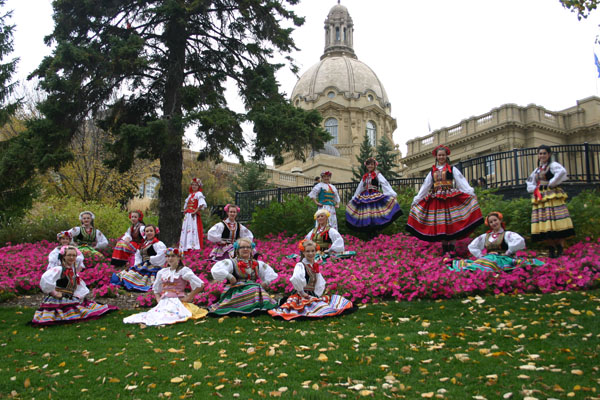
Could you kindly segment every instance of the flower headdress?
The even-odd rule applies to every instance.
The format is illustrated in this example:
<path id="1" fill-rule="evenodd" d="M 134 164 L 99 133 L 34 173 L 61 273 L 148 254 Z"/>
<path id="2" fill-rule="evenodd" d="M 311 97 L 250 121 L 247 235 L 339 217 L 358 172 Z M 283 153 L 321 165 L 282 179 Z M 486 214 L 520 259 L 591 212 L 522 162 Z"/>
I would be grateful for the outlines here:
<path id="1" fill-rule="evenodd" d="M 368 157 L 364 162 L 364 164 L 365 166 L 370 163 L 374 163 L 376 167 L 377 167 L 379 163 L 377 161 L 374 157 Z"/>
<path id="2" fill-rule="evenodd" d="M 240 212 L 240 207 L 236 205 L 231 204 L 227 204 L 224 208 L 224 210 L 227 214 L 228 212 L 231 207 L 235 207 L 236 208 L 238 213 Z"/>
<path id="3" fill-rule="evenodd" d="M 92 224 L 95 219 L 95 214 L 90 211 L 82 211 L 79 215 L 79 219 L 81 223 L 83 215 L 87 214 L 91 216 L 92 222 Z"/>
<path id="4" fill-rule="evenodd" d="M 320 176 L 322 177 L 326 176 L 330 176 L 330 177 L 332 176 L 332 172 L 328 171 L 329 170 L 325 170 L 321 172 Z"/>
<path id="5" fill-rule="evenodd" d="M 72 234 L 68 231 L 62 231 L 57 234 L 57 240 L 59 240 L 64 237 L 71 239 L 72 238 Z"/>
<path id="6" fill-rule="evenodd" d="M 449 156 L 451 153 L 450 148 L 444 145 L 439 145 L 432 151 L 432 155 L 435 157 L 437 157 L 437 154 L 438 150 L 443 149 L 445 150 L 447 156 Z"/>
<path id="7" fill-rule="evenodd" d="M 188 190 L 190 194 L 195 193 L 192 189 L 192 188 L 191 184 L 194 183 L 198 184 L 199 188 L 198 187 L 198 191 L 202 192 L 202 185 L 203 187 L 202 181 L 198 178 L 193 178 L 191 181 L 189 188 L 189 190 Z"/>
<path id="8" fill-rule="evenodd" d="M 323 214 L 324 214 L 329 218 L 331 214 L 330 213 L 329 211 L 323 208 L 319 209 L 315 212 L 314 217 L 315 221 L 317 219 L 318 215 Z"/>
<path id="9" fill-rule="evenodd" d="M 142 211 L 140 210 L 133 210 L 128 213 L 128 218 L 131 218 L 131 216 L 134 212 L 135 213 L 139 215 L 139 217 L 138 221 L 143 224 L 144 223 L 143 221 L 144 215 Z"/>
<path id="10" fill-rule="evenodd" d="M 503 219 L 503 214 L 497 211 L 492 211 L 494 212 L 490 212 L 486 217 L 484 223 L 486 226 L 490 227 L 489 221 L 489 217 L 494 216 L 498 218 L 501 222 L 501 225 L 503 229 L 506 229 L 506 225 Z"/>

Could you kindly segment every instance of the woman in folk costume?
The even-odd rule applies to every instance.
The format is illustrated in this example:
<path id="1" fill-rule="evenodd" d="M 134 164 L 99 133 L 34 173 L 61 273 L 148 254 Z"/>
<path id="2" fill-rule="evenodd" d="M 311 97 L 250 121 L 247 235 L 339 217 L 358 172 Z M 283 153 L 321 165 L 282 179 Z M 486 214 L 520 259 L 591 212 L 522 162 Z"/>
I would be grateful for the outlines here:
<path id="1" fill-rule="evenodd" d="M 76 264 L 77 256 L 77 249 L 73 246 L 62 246 L 59 255 L 60 264 L 49 269 L 43 274 L 40 280 L 40 288 L 46 295 L 33 317 L 32 324 L 41 326 L 77 322 L 98 318 L 108 312 L 117 309 L 117 307 L 99 304 L 85 299 L 89 291 L 84 281 L 79 278 Z"/>
<path id="2" fill-rule="evenodd" d="M 123 323 L 141 324 L 152 326 L 171 324 L 187 321 L 189 319 L 198 319 L 207 315 L 207 309 L 201 309 L 193 304 L 194 298 L 200 291 L 203 285 L 203 281 L 193 273 L 191 269 L 184 265 L 181 252 L 178 248 L 169 248 L 166 252 L 167 265 L 158 272 L 152 288 L 158 305 L 148 311 L 132 315 L 123 319 Z M 192 290 L 186 294 L 185 289 L 188 284 Z"/>
<path id="3" fill-rule="evenodd" d="M 219 261 L 211 269 L 212 276 L 217 281 L 227 281 L 230 285 L 225 287 L 225 291 L 221 296 L 219 302 L 212 305 L 209 310 L 211 315 L 216 316 L 231 314 L 249 314 L 255 312 L 266 311 L 277 307 L 278 303 L 266 290 L 270 284 L 278 278 L 278 274 L 266 263 L 254 260 L 252 254 L 254 244 L 250 238 L 240 238 L 234 244 L 235 258 Z M 256 283 L 260 279 L 261 283 Z"/>
<path id="4" fill-rule="evenodd" d="M 321 208 L 315 212 L 314 216 L 317 226 L 310 231 L 304 239 L 314 241 L 318 245 L 322 252 L 322 254 L 334 255 L 344 253 L 344 240 L 337 230 L 329 225 L 329 211 L 324 208 Z"/>
<path id="5" fill-rule="evenodd" d="M 321 174 L 321 181 L 315 185 L 308 195 L 319 208 L 320 209 L 326 209 L 329 213 L 329 225 L 337 230 L 338 228 L 336 210 L 339 207 L 340 199 L 337 189 L 334 185 L 330 184 L 332 173 L 329 171 L 323 171 Z"/>
<path id="6" fill-rule="evenodd" d="M 218 223 L 211 227 L 207 234 L 208 240 L 216 244 L 210 254 L 210 259 L 217 261 L 234 257 L 234 252 L 233 245 L 235 241 L 241 238 L 247 238 L 253 241 L 253 235 L 251 231 L 243 225 L 235 221 L 240 210 L 239 206 L 228 204 L 223 208 L 228 217 L 223 221 Z"/>
<path id="7" fill-rule="evenodd" d="M 185 201 L 184 210 L 184 218 L 178 247 L 185 251 L 204 248 L 204 241 L 203 226 L 201 216 L 201 210 L 208 207 L 202 192 L 202 182 L 195 177 L 191 182 L 189 189 L 189 194 Z"/>
<path id="8" fill-rule="evenodd" d="M 538 148 L 538 166 L 527 179 L 527 191 L 533 194 L 532 201 L 533 206 L 531 220 L 531 235 L 533 241 L 544 241 L 548 244 L 550 257 L 554 258 L 562 255 L 566 238 L 574 236 L 575 232 L 566 204 L 567 195 L 559 185 L 567 179 L 567 171 L 560 163 L 551 160 L 552 151 L 549 146 L 543 145 Z"/>
<path id="9" fill-rule="evenodd" d="M 145 229 L 145 225 L 143 219 L 143 213 L 139 210 L 129 212 L 129 218 L 131 225 L 127 230 L 120 240 L 118 240 L 114 248 L 111 260 L 111 264 L 118 268 L 126 267 L 131 255 L 134 255 L 141 246 L 144 241 Z"/>
<path id="10" fill-rule="evenodd" d="M 496 272 L 507 271 L 520 267 L 532 265 L 543 265 L 544 263 L 536 259 L 531 260 L 520 257 L 515 257 L 517 251 L 525 250 L 525 239 L 517 233 L 505 230 L 506 226 L 503 220 L 503 215 L 499 212 L 494 211 L 488 214 L 485 220 L 485 225 L 490 228 L 487 232 L 479 236 L 470 243 L 468 247 L 472 255 L 477 258 L 475 261 L 469 260 L 458 260 L 444 259 L 449 265 L 449 270 L 460 271 L 468 270 L 473 271 L 479 270 Z"/>
<path id="11" fill-rule="evenodd" d="M 362 178 L 351 200 L 347 205 L 346 210 L 346 223 L 355 228 L 361 230 L 369 230 L 380 229 L 391 223 L 400 216 L 402 212 L 396 200 L 397 194 L 392 188 L 384 176 L 376 170 L 378 164 L 376 160 L 372 157 L 365 160 L 365 164 L 367 172 Z M 383 193 L 379 189 L 380 185 Z"/>
<path id="12" fill-rule="evenodd" d="M 314 260 L 319 247 L 314 241 L 308 240 L 303 240 L 299 245 L 302 261 L 296 264 L 293 274 L 290 280 L 295 290 L 280 307 L 267 312 L 274 317 L 280 317 L 286 320 L 290 320 L 301 317 L 308 318 L 320 318 L 340 315 L 354 308 L 352 302 L 339 295 L 324 295 L 326 283 L 320 271 L 322 267 L 319 263 Z"/>
<path id="13" fill-rule="evenodd" d="M 431 171 L 427 176 L 418 194 L 414 197 L 406 227 L 408 231 L 421 240 L 432 242 L 441 241 L 443 254 L 454 250 L 454 241 L 468 236 L 475 228 L 483 223 L 483 218 L 473 189 L 458 169 L 449 164 L 450 149 L 446 146 L 440 145 L 433 150 L 433 156 L 437 159 Z"/>
<path id="14" fill-rule="evenodd" d="M 84 211 L 79 214 L 79 219 L 82 225 L 79 227 L 75 227 L 69 230 L 73 241 L 79 248 L 84 255 L 85 256 L 89 256 L 102 255 L 99 251 L 109 246 L 107 238 L 103 235 L 101 231 L 95 228 L 94 224 L 95 216 L 91 211 Z"/>
<path id="15" fill-rule="evenodd" d="M 48 263 L 47 270 L 57 266 L 61 266 L 60 257 L 60 251 L 63 246 L 67 246 L 71 245 L 72 238 L 69 231 L 60 231 L 57 235 L 58 246 L 52 250 L 48 257 Z M 82 253 L 76 248 L 77 253 L 76 262 L 77 272 L 81 272 L 84 268 L 84 257 Z"/>
<path id="16" fill-rule="evenodd" d="M 128 269 L 112 275 L 111 283 L 124 286 L 128 290 L 146 292 L 152 288 L 157 273 L 165 263 L 166 259 L 166 247 L 164 243 L 158 239 L 159 229 L 153 225 L 147 225 L 145 228 L 145 240 L 135 254 L 135 265 Z"/>

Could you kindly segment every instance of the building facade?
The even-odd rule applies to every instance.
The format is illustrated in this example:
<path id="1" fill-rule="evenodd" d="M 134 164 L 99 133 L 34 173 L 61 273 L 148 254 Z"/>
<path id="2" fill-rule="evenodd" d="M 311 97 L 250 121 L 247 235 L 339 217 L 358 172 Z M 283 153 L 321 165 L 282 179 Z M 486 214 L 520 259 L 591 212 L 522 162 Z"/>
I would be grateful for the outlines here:
<path id="1" fill-rule="evenodd" d="M 308 110 L 318 110 L 323 118 L 323 127 L 333 137 L 321 151 L 308 153 L 306 161 L 295 160 L 291 154 L 284 155 L 284 163 L 275 169 L 280 172 L 300 174 L 309 177 L 318 176 L 323 169 L 333 172 L 333 181 L 346 182 L 352 179 L 352 168 L 358 166 L 357 158 L 365 133 L 375 148 L 384 135 L 393 144 L 392 135 L 397 126 L 396 121 L 391 115 L 391 105 L 382 83 L 370 67 L 358 59 L 353 48 L 354 25 L 347 8 L 337 3 L 329 12 L 324 24 L 325 36 L 325 49 L 320 61 L 308 69 L 300 78 L 293 89 L 291 100 L 295 106 Z M 399 160 L 402 156 L 395 146 Z"/>
<path id="2" fill-rule="evenodd" d="M 516 149 L 536 147 L 543 144 L 552 146 L 588 143 L 593 144 L 600 144 L 600 98 L 593 96 L 577 101 L 575 106 L 559 111 L 550 111 L 541 106 L 531 104 L 524 107 L 511 104 L 507 104 L 493 109 L 486 114 L 466 119 L 455 125 L 437 130 L 426 136 L 415 138 L 407 142 L 407 155 L 401 160 L 405 166 L 404 177 L 424 177 L 433 164 L 432 150 L 442 143 L 451 149 L 451 162 L 455 163 L 500 152 Z M 489 181 L 500 167 L 492 156 L 482 172 Z M 507 174 L 511 171 L 502 171 Z"/>

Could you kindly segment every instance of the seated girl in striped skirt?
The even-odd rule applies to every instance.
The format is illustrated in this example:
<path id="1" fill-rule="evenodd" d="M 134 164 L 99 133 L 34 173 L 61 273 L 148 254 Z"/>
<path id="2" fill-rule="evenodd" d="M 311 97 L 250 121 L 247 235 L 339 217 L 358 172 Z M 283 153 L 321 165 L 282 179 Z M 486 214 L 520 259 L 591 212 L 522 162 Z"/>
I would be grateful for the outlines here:
<path id="1" fill-rule="evenodd" d="M 221 296 L 219 302 L 212 305 L 209 310 L 211 315 L 215 316 L 232 314 L 248 314 L 259 311 L 266 311 L 277 307 L 278 302 L 265 291 L 267 287 L 278 278 L 278 274 L 265 262 L 253 260 L 252 251 L 255 245 L 250 238 L 240 238 L 234 244 L 235 257 L 231 259 L 226 259 L 218 262 L 212 267 L 211 272 L 214 279 L 218 281 L 228 281 L 229 285 Z M 256 282 L 260 279 L 261 283 Z"/>

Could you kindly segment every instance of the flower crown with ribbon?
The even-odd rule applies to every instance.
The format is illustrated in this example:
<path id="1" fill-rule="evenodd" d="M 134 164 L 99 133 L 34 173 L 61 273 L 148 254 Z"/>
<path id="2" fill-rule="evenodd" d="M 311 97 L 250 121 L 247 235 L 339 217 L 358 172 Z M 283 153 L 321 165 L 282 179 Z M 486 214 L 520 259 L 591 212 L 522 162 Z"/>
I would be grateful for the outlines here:
<path id="1" fill-rule="evenodd" d="M 329 218 L 331 214 L 329 211 L 323 208 L 324 209 L 319 209 L 315 212 L 314 217 L 315 221 L 317 219 L 318 215 L 323 214 L 324 214 Z"/>
<path id="2" fill-rule="evenodd" d="M 379 165 L 379 164 L 375 158 L 373 157 L 368 157 L 364 162 L 364 164 L 365 166 L 370 163 L 374 163 L 376 167 Z"/>
<path id="3" fill-rule="evenodd" d="M 71 239 L 72 238 L 72 234 L 68 231 L 62 231 L 57 234 L 57 240 L 59 240 L 64 237 Z"/>
<path id="4" fill-rule="evenodd" d="M 506 226 L 504 220 L 503 222 L 503 217 L 502 213 L 495 211 L 491 212 L 486 216 L 484 223 L 486 226 L 490 227 L 489 222 L 489 217 L 494 216 L 495 216 L 501 221 L 501 225 L 503 229 L 506 229 Z"/>
<path id="5" fill-rule="evenodd" d="M 228 212 L 231 207 L 235 207 L 238 213 L 240 212 L 240 207 L 236 205 L 231 204 L 227 204 L 224 208 L 224 210 L 227 214 Z"/>
<path id="6" fill-rule="evenodd" d="M 240 246 L 239 244 L 239 240 L 235 242 L 234 241 L 233 247 L 236 252 L 238 250 Z M 253 242 L 251 242 L 251 247 L 253 250 L 256 246 L 257 245 Z"/>
<path id="7" fill-rule="evenodd" d="M 298 247 L 300 251 L 304 253 L 305 251 L 305 243 L 308 242 L 315 245 L 315 247 L 316 251 L 320 251 L 320 247 L 319 244 L 315 243 L 315 242 L 304 239 L 298 243 Z"/>
<path id="8" fill-rule="evenodd" d="M 444 145 L 439 145 L 432 151 L 432 155 L 435 157 L 437 157 L 437 154 L 438 150 L 443 149 L 444 149 L 447 156 L 449 156 L 451 153 L 450 148 Z"/>

